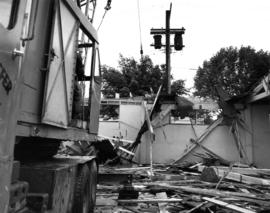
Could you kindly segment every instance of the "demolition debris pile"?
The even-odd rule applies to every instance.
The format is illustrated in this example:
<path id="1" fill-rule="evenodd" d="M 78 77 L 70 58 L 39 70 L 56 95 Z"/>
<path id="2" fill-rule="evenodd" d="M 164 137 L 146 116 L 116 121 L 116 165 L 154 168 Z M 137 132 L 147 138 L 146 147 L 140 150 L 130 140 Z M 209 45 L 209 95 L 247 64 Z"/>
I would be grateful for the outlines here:
<path id="1" fill-rule="evenodd" d="M 252 168 L 242 165 L 225 167 L 219 166 L 204 166 L 201 164 L 191 166 L 177 165 L 154 165 L 154 175 L 152 176 L 149 167 L 114 168 L 110 167 L 102 167 L 100 170 L 100 176 L 97 195 L 97 201 L 96 212 L 155 212 L 166 213 L 183 212 L 187 213 L 194 212 L 241 212 L 246 213 L 270 211 L 270 169 L 260 169 Z"/>

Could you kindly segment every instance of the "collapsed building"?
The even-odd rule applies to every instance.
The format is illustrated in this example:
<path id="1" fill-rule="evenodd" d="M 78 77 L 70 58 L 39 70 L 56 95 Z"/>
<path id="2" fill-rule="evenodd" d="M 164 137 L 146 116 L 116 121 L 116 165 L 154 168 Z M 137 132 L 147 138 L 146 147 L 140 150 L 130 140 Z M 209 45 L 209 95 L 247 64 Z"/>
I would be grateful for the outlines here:
<path id="1" fill-rule="evenodd" d="M 270 180 L 270 164 L 268 154 L 270 133 L 269 128 L 269 74 L 259 81 L 249 93 L 236 97 L 229 97 L 222 89 L 217 89 L 220 98 L 219 103 L 222 113 L 212 124 L 208 125 L 188 119 L 171 119 L 170 111 L 175 109 L 175 104 L 166 103 L 161 106 L 153 117 L 151 106 L 147 106 L 143 100 L 104 100 L 103 104 L 115 104 L 118 117 L 102 120 L 100 127 L 100 134 L 114 143 L 117 150 L 120 146 L 127 149 L 118 150 L 118 156 L 123 160 L 132 159 L 133 165 L 123 165 L 111 168 L 106 166 L 101 168 L 98 189 L 97 212 L 205 212 L 269 212 L 270 206 L 270 194 L 269 190 Z M 206 105 L 194 103 L 193 108 L 201 109 Z M 105 179 L 109 175 L 115 176 L 112 182 Z M 136 141 L 140 141 L 134 149 Z M 215 108 L 215 104 L 211 103 L 212 108 Z"/>

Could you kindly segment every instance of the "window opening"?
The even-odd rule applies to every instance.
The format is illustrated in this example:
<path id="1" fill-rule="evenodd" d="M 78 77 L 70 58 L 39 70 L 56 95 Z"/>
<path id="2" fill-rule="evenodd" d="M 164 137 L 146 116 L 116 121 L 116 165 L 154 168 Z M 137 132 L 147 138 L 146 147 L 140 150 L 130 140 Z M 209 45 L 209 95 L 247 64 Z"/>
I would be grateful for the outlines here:
<path id="1" fill-rule="evenodd" d="M 1 0 L 0 3 L 0 25 L 8 29 L 12 29 L 15 25 L 17 19 L 17 15 L 19 4 L 19 0 Z"/>
<path id="2" fill-rule="evenodd" d="M 119 119 L 119 113 L 120 107 L 119 105 L 115 105 L 101 104 L 100 115 L 100 121 L 118 121 Z"/>

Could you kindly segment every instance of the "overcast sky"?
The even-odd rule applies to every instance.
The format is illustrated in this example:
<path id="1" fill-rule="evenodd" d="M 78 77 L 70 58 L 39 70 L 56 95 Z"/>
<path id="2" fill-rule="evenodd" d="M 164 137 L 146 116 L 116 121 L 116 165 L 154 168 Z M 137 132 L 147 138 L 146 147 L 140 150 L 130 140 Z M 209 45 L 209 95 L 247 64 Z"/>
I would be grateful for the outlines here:
<path id="1" fill-rule="evenodd" d="M 181 51 L 172 53 L 172 73 L 175 80 L 180 79 L 185 79 L 188 87 L 193 86 L 193 78 L 198 67 L 202 65 L 203 61 L 210 58 L 222 47 L 235 46 L 240 47 L 249 45 L 253 47 L 257 50 L 262 49 L 266 51 L 270 51 L 270 2 L 269 0 L 112 0 L 111 8 L 106 15 L 104 21 L 99 30 L 101 57 L 102 64 L 117 68 L 120 53 L 127 57 L 133 57 L 138 61 L 140 57 L 140 40 L 138 11 L 137 6 L 139 1 L 141 22 L 141 32 L 144 54 L 150 56 L 156 65 L 165 63 L 165 56 L 164 51 L 156 50 L 149 45 L 154 42 L 150 31 L 151 28 L 165 28 L 165 11 L 169 9 L 172 2 L 171 24 L 171 28 L 185 28 L 186 32 L 183 37 L 185 48 Z M 107 0 L 99 0 L 97 3 L 97 13 L 93 24 L 97 27 L 103 14 Z M 172 36 L 171 42 L 174 40 Z"/>

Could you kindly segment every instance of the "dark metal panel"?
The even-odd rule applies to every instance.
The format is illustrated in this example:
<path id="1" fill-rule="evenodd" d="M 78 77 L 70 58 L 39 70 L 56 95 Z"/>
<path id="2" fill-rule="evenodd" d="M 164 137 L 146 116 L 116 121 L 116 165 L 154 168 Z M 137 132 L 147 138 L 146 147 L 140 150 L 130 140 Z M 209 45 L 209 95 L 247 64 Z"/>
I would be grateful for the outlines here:
<path id="1" fill-rule="evenodd" d="M 90 141 L 96 141 L 96 134 L 91 134 L 86 130 L 75 128 L 68 128 L 64 130 L 60 128 L 55 127 L 46 125 L 42 125 L 36 124 L 34 125 L 27 123 L 20 122 L 17 126 L 16 130 L 16 134 L 17 136 L 28 137 L 38 137 L 49 138 L 53 138 L 61 140 L 72 140 L 77 141 L 81 140 Z"/>
<path id="2" fill-rule="evenodd" d="M 67 128 L 69 122 L 71 117 L 72 101 L 73 82 L 76 57 L 76 43 L 77 39 L 78 25 L 76 20 L 72 14 L 68 10 L 61 1 L 56 1 L 55 5 L 56 9 L 55 13 L 51 44 L 51 49 L 53 52 L 53 56 L 51 60 L 49 71 L 47 74 L 45 92 L 45 94 L 42 118 L 42 122 L 48 124 L 60 127 Z"/>
<path id="3" fill-rule="evenodd" d="M 24 14 L 27 1 L 12 1 L 13 3 L 17 3 L 18 13 L 14 23 L 16 25 L 11 29 L 7 29 L 2 25 L 0 23 L 0 213 L 6 213 L 8 209 L 8 204 L 10 187 L 12 164 L 14 144 L 15 142 L 15 134 L 14 130 L 16 126 L 17 116 L 19 110 L 20 88 L 21 73 L 20 69 L 24 52 L 24 48 L 21 44 L 20 38 L 23 30 L 23 23 L 25 23 L 25 18 Z"/>
<path id="4" fill-rule="evenodd" d="M 26 43 L 24 63 L 22 65 L 23 82 L 22 87 L 22 96 L 20 106 L 20 115 L 18 120 L 32 123 L 36 123 L 40 122 L 40 118 L 44 86 L 45 78 L 45 69 L 48 57 L 49 42 L 48 39 L 50 36 L 52 21 L 52 11 L 53 0 L 47 0 L 45 1 L 39 1 L 37 15 L 35 25 L 35 35 L 34 39 Z"/>

